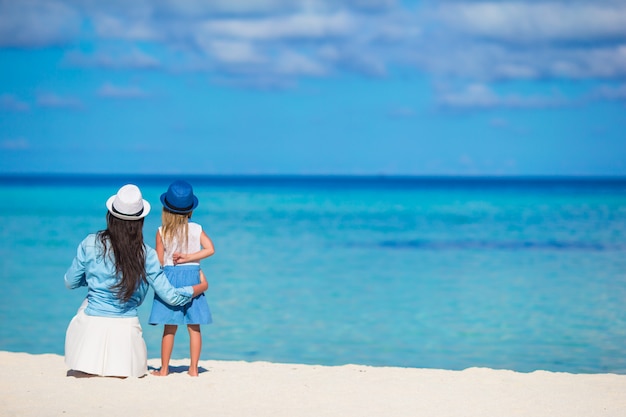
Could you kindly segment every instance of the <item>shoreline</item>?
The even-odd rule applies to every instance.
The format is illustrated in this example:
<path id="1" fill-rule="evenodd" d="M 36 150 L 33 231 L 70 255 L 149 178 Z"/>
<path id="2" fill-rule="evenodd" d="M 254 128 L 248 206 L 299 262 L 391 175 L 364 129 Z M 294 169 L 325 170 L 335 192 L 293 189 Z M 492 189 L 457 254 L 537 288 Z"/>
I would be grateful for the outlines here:
<path id="1" fill-rule="evenodd" d="M 173 373 L 166 377 L 148 375 L 142 378 L 76 378 L 69 375 L 62 356 L 53 354 L 32 354 L 0 351 L 0 414 L 30 417 L 50 415 L 81 416 L 87 414 L 98 417 L 123 413 L 132 416 L 169 416 L 200 412 L 204 415 L 272 417 L 315 416 L 350 416 L 359 417 L 387 415 L 397 417 L 422 415 L 431 417 L 468 416 L 494 417 L 509 416 L 623 416 L 626 409 L 626 375 L 612 374 L 577 374 L 541 371 L 528 373 L 482 368 L 469 368 L 461 371 L 352 365 L 332 366 L 209 360 L 200 361 L 201 374 L 195 379 L 186 374 L 188 359 L 172 360 Z M 149 368 L 160 367 L 160 359 L 148 360 Z"/>

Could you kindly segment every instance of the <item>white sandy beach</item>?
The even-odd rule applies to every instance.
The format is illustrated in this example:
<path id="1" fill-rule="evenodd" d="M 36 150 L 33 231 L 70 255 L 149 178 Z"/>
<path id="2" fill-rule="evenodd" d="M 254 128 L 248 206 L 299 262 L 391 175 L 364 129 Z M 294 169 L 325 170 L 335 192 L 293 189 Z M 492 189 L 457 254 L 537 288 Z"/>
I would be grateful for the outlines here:
<path id="1" fill-rule="evenodd" d="M 478 368 L 456 371 L 347 365 L 334 367 L 257 362 L 201 361 L 202 372 L 197 379 L 186 375 L 187 360 L 172 361 L 176 372 L 167 377 L 148 376 L 141 378 L 118 379 L 110 378 L 76 378 L 68 375 L 62 356 L 49 354 L 41 355 L 7 352 L 0 352 L 0 416 L 106 416 L 119 415 L 136 416 L 169 416 L 182 415 L 279 417 L 310 416 L 412 416 L 474 416 L 487 417 L 521 416 L 580 417 L 607 416 L 626 416 L 626 375 L 604 374 L 574 374 L 539 371 L 526 373 Z M 149 361 L 150 366 L 157 367 L 160 361 L 154 359 Z"/>

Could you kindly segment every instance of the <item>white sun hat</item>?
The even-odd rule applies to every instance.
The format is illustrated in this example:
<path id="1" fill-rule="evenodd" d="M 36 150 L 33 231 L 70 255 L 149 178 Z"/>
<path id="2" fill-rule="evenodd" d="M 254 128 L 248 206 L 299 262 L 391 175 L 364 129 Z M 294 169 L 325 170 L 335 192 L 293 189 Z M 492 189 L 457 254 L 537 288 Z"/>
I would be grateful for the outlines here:
<path id="1" fill-rule="evenodd" d="M 148 201 L 142 198 L 141 190 L 135 185 L 131 184 L 127 184 L 120 188 L 116 195 L 111 196 L 106 203 L 107 208 L 112 215 L 120 219 L 127 220 L 138 220 L 143 218 L 149 214 L 151 206 Z"/>

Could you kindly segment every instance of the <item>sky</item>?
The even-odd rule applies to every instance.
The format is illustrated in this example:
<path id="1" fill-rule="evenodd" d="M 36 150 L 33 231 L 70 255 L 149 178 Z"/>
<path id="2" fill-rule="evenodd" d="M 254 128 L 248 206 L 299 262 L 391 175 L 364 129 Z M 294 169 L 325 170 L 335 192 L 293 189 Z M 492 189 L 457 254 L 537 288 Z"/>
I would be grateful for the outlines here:
<path id="1" fill-rule="evenodd" d="M 626 0 L 413 1 L 375 0 L 133 0 L 0 0 L 0 174 L 41 173 L 251 175 L 626 176 Z"/>

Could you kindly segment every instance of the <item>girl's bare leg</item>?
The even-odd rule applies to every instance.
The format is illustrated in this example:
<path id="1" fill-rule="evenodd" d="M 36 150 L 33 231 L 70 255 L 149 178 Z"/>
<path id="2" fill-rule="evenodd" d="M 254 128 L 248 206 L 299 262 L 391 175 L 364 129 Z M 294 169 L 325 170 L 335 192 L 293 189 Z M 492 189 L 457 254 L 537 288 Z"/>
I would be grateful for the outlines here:
<path id="1" fill-rule="evenodd" d="M 190 342 L 190 356 L 191 360 L 188 372 L 190 376 L 198 376 L 198 364 L 200 356 L 202 345 L 202 338 L 201 334 L 200 325 L 196 324 L 191 324 L 186 327 L 188 327 Z"/>
<path id="2" fill-rule="evenodd" d="M 178 325 L 165 325 L 162 338 L 161 353 L 161 363 L 162 365 L 160 371 L 152 371 L 152 374 L 158 376 L 167 376 L 169 373 L 169 364 L 174 344 L 175 336 L 177 329 Z"/>

